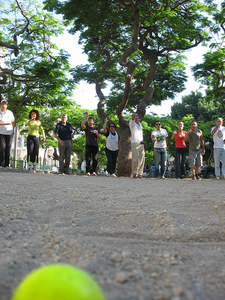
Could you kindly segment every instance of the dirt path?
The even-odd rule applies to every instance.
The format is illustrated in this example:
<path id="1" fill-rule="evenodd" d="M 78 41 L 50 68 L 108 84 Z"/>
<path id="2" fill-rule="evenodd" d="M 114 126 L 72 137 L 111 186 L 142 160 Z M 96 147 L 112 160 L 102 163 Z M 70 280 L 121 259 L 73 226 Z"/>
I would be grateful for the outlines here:
<path id="1" fill-rule="evenodd" d="M 24 276 L 41 265 L 58 262 L 71 264 L 83 268 L 99 282 L 108 300 L 139 300 L 166 299 L 176 300 L 183 299 L 220 300 L 225 299 L 225 212 L 224 181 L 208 180 L 197 181 L 187 180 L 180 181 L 171 179 L 165 180 L 95 177 L 7 172 L 1 170 L 0 225 L 0 300 L 9 300 L 15 288 Z"/>

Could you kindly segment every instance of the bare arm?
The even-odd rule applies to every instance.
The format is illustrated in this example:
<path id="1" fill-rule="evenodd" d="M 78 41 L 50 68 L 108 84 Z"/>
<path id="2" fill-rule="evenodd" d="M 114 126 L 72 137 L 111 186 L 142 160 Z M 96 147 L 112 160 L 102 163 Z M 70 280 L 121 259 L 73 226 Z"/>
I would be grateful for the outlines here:
<path id="1" fill-rule="evenodd" d="M 173 133 L 172 137 L 170 138 L 173 139 L 174 139 L 177 134 L 177 133 L 176 129 Z"/>
<path id="2" fill-rule="evenodd" d="M 218 126 L 217 126 L 212 130 L 211 134 L 214 135 L 216 132 L 218 128 Z"/>
<path id="3" fill-rule="evenodd" d="M 203 138 L 201 135 L 200 139 L 203 150 L 202 151 L 203 156 L 205 153 L 205 147 Z"/>
<path id="4" fill-rule="evenodd" d="M 99 133 L 98 132 L 96 129 L 95 133 L 97 137 L 97 138 L 101 138 L 101 134 Z"/>
<path id="5" fill-rule="evenodd" d="M 153 143 L 155 143 L 156 139 L 155 135 L 151 135 L 151 140 L 152 138 Z"/>
<path id="6" fill-rule="evenodd" d="M 185 143 L 189 137 L 189 133 L 193 132 L 192 131 L 192 129 L 188 130 L 184 138 Z"/>
<path id="7" fill-rule="evenodd" d="M 86 125 L 85 124 L 88 114 L 87 111 L 84 115 L 84 118 L 81 124 L 82 129 L 86 130 L 84 129 L 86 129 Z"/>
<path id="8" fill-rule="evenodd" d="M 62 146 L 64 143 L 59 137 L 57 133 L 55 133 L 55 136 L 58 141 Z"/>
<path id="9" fill-rule="evenodd" d="M 106 116 L 105 122 L 103 126 L 104 133 L 106 134 L 107 132 L 106 126 L 108 121 L 108 118 Z"/>
<path id="10" fill-rule="evenodd" d="M 10 125 L 12 123 L 5 123 L 1 121 L 0 120 L 0 125 Z"/>

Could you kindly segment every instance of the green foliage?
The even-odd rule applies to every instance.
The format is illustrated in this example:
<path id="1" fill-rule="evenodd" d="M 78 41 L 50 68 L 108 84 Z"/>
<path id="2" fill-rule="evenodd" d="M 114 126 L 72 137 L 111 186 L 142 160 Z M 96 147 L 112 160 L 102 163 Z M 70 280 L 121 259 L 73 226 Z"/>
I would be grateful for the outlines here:
<path id="1" fill-rule="evenodd" d="M 219 102 L 213 98 L 213 94 L 208 93 L 204 98 L 200 92 L 192 92 L 188 95 L 182 97 L 182 102 L 180 103 L 175 103 L 171 108 L 171 117 L 177 121 L 182 120 L 183 117 L 189 114 L 192 114 L 194 119 L 198 121 L 202 121 L 206 122 L 211 120 L 212 122 L 216 118 L 222 115 L 223 115 L 223 110 Z"/>
<path id="2" fill-rule="evenodd" d="M 145 79 L 149 78 L 154 90 L 153 104 L 160 104 L 162 100 L 174 99 L 177 94 L 185 89 L 184 84 L 186 80 L 183 51 L 198 45 L 201 40 L 207 41 L 211 38 L 206 29 L 211 25 L 210 19 L 205 12 L 215 9 L 216 5 L 211 1 L 206 1 L 207 5 L 199 1 L 184 1 L 180 4 L 175 1 L 164 0 L 155 2 L 149 1 L 132 1 L 128 2 L 112 0 L 99 1 L 79 0 L 61 1 L 53 0 L 45 0 L 44 4 L 47 9 L 63 15 L 65 20 L 74 22 L 69 31 L 73 34 L 79 32 L 80 36 L 79 41 L 84 45 L 83 49 L 88 56 L 89 64 L 78 66 L 72 70 L 75 83 L 85 79 L 88 83 L 95 83 L 99 77 L 103 77 L 105 85 L 108 81 L 112 86 L 106 105 L 111 112 L 115 111 L 121 101 L 124 91 L 126 70 L 118 63 L 121 56 L 130 50 L 129 58 L 135 65 L 127 109 L 135 109 L 145 94 L 145 89 L 140 92 Z M 134 27 L 138 13 L 141 26 L 137 34 L 138 42 L 137 50 L 130 51 L 134 39 Z M 109 66 L 103 70 L 106 58 L 106 53 L 110 54 Z"/>
<path id="3" fill-rule="evenodd" d="M 63 22 L 55 18 L 52 14 L 44 12 L 39 3 L 34 0 L 23 2 L 23 6 L 19 7 L 15 1 L 9 0 L 6 5 L 0 6 L 0 12 L 4 19 L 1 19 L 0 33 L 1 39 L 7 46 L 4 47 L 5 61 L 5 70 L 0 70 L 0 74 L 7 76 L 6 84 L 1 86 L 1 91 L 9 101 L 9 107 L 13 112 L 17 122 L 22 122 L 24 116 L 29 110 L 28 106 L 43 107 L 52 107 L 68 105 L 68 97 L 72 97 L 72 90 L 75 86 L 72 80 L 68 78 L 70 67 L 68 61 L 69 55 L 62 50 L 57 49 L 56 45 L 51 42 L 51 37 L 60 35 L 63 31 Z"/>
<path id="4" fill-rule="evenodd" d="M 219 9 L 215 9 L 212 13 L 213 14 L 214 26 L 213 30 L 217 34 L 213 36 L 214 38 L 209 45 L 210 49 L 204 56 L 203 62 L 192 67 L 192 70 L 196 79 L 202 83 L 207 86 L 206 93 L 212 97 L 206 99 L 205 101 L 213 99 L 220 102 L 220 106 L 223 110 L 223 113 L 225 113 L 225 84 L 224 86 L 225 80 L 224 76 L 225 64 L 225 59 L 224 61 L 225 53 L 225 49 L 224 45 L 225 39 L 224 14 L 225 10 L 225 3 L 223 0 Z"/>

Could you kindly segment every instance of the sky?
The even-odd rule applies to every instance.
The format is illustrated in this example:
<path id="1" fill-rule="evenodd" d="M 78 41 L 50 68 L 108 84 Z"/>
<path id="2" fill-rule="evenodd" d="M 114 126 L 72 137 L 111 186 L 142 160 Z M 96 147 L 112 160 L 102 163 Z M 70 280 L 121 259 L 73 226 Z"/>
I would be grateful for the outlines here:
<path id="1" fill-rule="evenodd" d="M 159 106 L 151 105 L 151 107 L 147 109 L 147 114 L 155 113 L 159 116 L 167 115 L 171 113 L 171 106 L 176 102 L 181 102 L 182 96 L 189 95 L 193 91 L 201 91 L 204 95 L 204 89 L 200 90 L 200 83 L 196 82 L 193 77 L 190 68 L 196 64 L 202 62 L 202 56 L 206 51 L 206 47 L 198 46 L 192 49 L 185 53 L 185 54 L 188 59 L 187 64 L 188 64 L 187 69 L 188 80 L 186 83 L 186 90 L 179 94 L 177 96 L 174 100 L 166 100 L 161 102 L 163 103 Z M 74 36 L 68 33 L 64 33 L 63 35 L 55 39 L 54 42 L 57 43 L 58 47 L 65 49 L 71 56 L 70 59 L 70 63 L 73 68 L 77 65 L 88 63 L 87 56 L 82 51 L 82 45 L 78 45 L 78 33 Z M 74 98 L 75 102 L 83 108 L 92 110 L 97 108 L 98 100 L 95 89 L 95 84 L 88 84 L 84 81 L 81 81 L 77 88 L 74 92 Z M 107 98 L 107 88 L 102 91 Z"/>

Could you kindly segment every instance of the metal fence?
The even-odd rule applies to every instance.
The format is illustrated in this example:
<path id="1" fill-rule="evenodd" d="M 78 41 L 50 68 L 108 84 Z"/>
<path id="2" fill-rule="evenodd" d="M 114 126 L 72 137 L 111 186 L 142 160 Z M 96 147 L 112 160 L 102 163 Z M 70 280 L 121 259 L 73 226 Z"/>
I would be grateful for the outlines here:
<path id="1" fill-rule="evenodd" d="M 10 167 L 13 168 L 22 170 L 26 170 L 27 168 L 27 162 L 26 160 L 22 160 L 18 159 L 18 160 L 11 159 L 10 163 Z M 56 173 L 58 172 L 58 167 L 52 165 L 40 164 L 39 163 L 35 165 L 36 170 L 41 171 L 51 172 Z"/>

